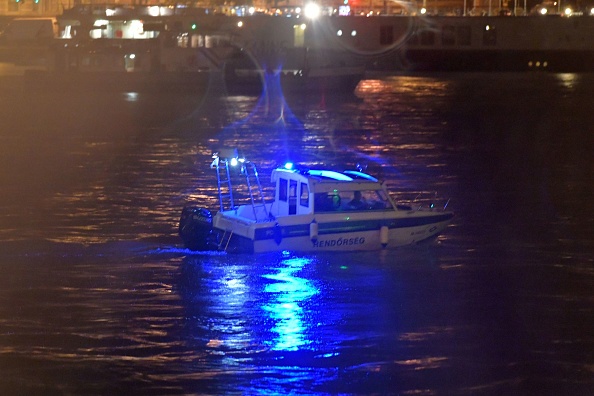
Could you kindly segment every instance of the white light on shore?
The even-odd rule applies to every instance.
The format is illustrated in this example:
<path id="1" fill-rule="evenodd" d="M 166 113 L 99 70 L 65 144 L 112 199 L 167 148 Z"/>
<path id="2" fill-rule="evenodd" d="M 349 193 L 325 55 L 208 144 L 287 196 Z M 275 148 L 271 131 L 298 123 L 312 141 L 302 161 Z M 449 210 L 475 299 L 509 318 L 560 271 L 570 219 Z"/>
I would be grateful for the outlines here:
<path id="1" fill-rule="evenodd" d="M 320 15 L 321 11 L 319 6 L 315 3 L 308 3 L 304 8 L 304 14 L 307 18 L 314 19 L 318 17 Z"/>

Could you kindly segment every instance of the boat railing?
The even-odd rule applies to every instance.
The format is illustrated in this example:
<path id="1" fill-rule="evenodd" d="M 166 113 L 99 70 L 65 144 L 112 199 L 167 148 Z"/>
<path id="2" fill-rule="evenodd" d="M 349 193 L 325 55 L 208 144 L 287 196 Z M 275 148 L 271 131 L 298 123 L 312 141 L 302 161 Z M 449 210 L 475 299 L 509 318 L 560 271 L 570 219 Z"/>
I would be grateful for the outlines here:
<path id="1" fill-rule="evenodd" d="M 245 179 L 245 184 L 250 201 L 254 221 L 259 222 L 269 221 L 271 217 L 265 201 L 262 186 L 260 182 L 257 168 L 255 164 L 245 159 L 239 157 L 236 149 L 223 149 L 218 152 L 213 154 L 213 161 L 211 166 L 216 172 L 220 211 L 235 210 L 239 214 L 238 209 L 235 204 L 233 191 L 234 187 L 232 181 L 231 168 L 235 167 L 239 167 L 239 172 Z M 246 214 L 245 218 L 252 218 Z M 246 212 L 243 207 L 242 213 Z"/>
<path id="2" fill-rule="evenodd" d="M 402 210 L 404 208 L 410 208 L 409 210 L 421 211 L 422 210 L 428 210 L 445 211 L 449 205 L 450 199 L 448 198 L 442 208 L 438 204 L 439 202 L 443 202 L 443 198 L 439 197 L 437 192 L 430 193 L 426 192 L 421 192 L 416 195 L 412 202 L 403 204 L 398 204 L 397 207 Z"/>
<path id="3" fill-rule="evenodd" d="M 246 183 L 252 206 L 254 218 L 257 222 L 266 220 L 270 217 L 265 203 L 263 191 L 260 181 L 256 165 L 249 161 L 244 161 L 242 167 L 241 172 L 246 176 Z"/>

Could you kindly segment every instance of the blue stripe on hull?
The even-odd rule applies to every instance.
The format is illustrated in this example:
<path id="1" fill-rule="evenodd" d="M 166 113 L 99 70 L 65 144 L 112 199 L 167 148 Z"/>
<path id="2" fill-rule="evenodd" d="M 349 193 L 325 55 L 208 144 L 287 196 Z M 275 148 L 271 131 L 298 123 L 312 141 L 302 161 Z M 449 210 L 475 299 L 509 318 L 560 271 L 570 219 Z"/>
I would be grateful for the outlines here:
<path id="1" fill-rule="evenodd" d="M 422 217 L 411 217 L 396 219 L 389 219 L 385 220 L 381 219 L 354 221 L 346 221 L 323 223 L 319 223 L 318 235 L 336 234 L 378 230 L 383 226 L 388 226 L 389 229 L 393 229 L 414 227 L 443 222 L 449 220 L 454 216 L 451 212 L 442 214 Z M 300 224 L 302 225 L 280 226 L 279 229 L 275 229 L 276 225 L 266 228 L 255 229 L 255 240 L 261 240 L 274 239 L 275 233 L 281 232 L 282 238 L 305 236 L 309 236 L 309 224 Z"/>

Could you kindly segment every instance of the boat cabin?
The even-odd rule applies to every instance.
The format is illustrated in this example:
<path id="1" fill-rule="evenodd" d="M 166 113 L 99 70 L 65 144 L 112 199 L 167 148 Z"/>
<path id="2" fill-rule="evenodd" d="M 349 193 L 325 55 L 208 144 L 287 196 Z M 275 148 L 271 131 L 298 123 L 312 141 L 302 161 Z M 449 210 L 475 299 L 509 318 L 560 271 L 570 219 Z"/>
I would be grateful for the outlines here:
<path id="1" fill-rule="evenodd" d="M 271 208 L 271 214 L 277 217 L 282 216 L 330 213 L 345 211 L 353 211 L 394 210 L 394 205 L 384 187 L 378 180 L 367 174 L 355 171 L 348 171 L 340 172 L 324 170 L 308 170 L 304 171 L 280 168 L 272 171 L 272 182 L 276 185 L 274 202 Z"/>

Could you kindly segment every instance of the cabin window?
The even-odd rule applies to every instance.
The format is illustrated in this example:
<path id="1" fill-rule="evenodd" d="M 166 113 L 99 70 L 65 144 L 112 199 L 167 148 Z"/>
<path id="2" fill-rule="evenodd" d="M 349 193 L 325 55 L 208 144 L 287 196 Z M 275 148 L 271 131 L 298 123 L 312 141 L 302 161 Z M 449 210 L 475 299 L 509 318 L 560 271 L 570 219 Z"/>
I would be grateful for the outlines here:
<path id="1" fill-rule="evenodd" d="M 340 210 L 341 206 L 341 196 L 336 192 L 327 193 L 317 193 L 314 195 L 315 205 L 315 209 L 314 207 L 316 213 L 331 212 L 335 211 Z"/>
<path id="2" fill-rule="evenodd" d="M 301 183 L 300 203 L 301 206 L 308 207 L 309 205 L 309 193 L 308 184 L 304 183 Z"/>
<path id="3" fill-rule="evenodd" d="M 444 26 L 442 32 L 442 45 L 447 46 L 454 46 L 456 42 L 456 34 L 455 27 L 453 26 Z"/>
<path id="4" fill-rule="evenodd" d="M 304 47 L 305 45 L 305 24 L 298 24 L 300 25 L 295 25 L 293 26 L 294 34 L 294 39 L 293 41 L 294 47 Z"/>
<path id="5" fill-rule="evenodd" d="M 420 43 L 421 45 L 430 46 L 435 44 L 435 33 L 432 31 L 426 31 L 428 30 L 420 32 Z"/>
<path id="6" fill-rule="evenodd" d="M 318 193 L 314 194 L 315 212 L 319 213 L 339 211 L 367 211 L 393 209 L 392 205 L 385 191 L 381 190 L 342 191 L 336 191 L 325 193 Z"/>
<path id="7" fill-rule="evenodd" d="M 379 203 L 376 207 L 383 209 L 393 209 L 393 206 L 387 194 L 384 190 L 376 190 L 374 196 L 376 197 L 376 201 Z"/>
<path id="8" fill-rule="evenodd" d="M 471 45 L 471 31 L 470 26 L 458 26 L 457 29 L 457 41 L 459 45 L 463 46 L 467 46 Z"/>
<path id="9" fill-rule="evenodd" d="M 347 197 L 343 197 L 343 201 L 345 201 L 344 210 L 360 211 L 363 210 L 384 210 L 392 207 L 386 193 L 382 190 L 364 190 L 358 191 L 349 192 Z"/>
<path id="10" fill-rule="evenodd" d="M 484 30 L 483 33 L 483 45 L 486 46 L 495 46 L 497 43 L 497 36 L 495 27 L 490 25 L 486 25 Z"/>
<path id="11" fill-rule="evenodd" d="M 292 215 L 296 214 L 297 210 L 297 181 L 295 180 L 290 180 L 289 189 L 289 215 Z"/>
<path id="12" fill-rule="evenodd" d="M 393 44 L 394 41 L 393 26 L 389 25 L 384 25 L 386 26 L 380 26 L 380 44 L 383 45 L 389 45 Z"/>
<path id="13" fill-rule="evenodd" d="M 279 178 L 279 201 L 287 202 L 288 197 L 287 190 L 287 179 L 281 178 Z"/>

